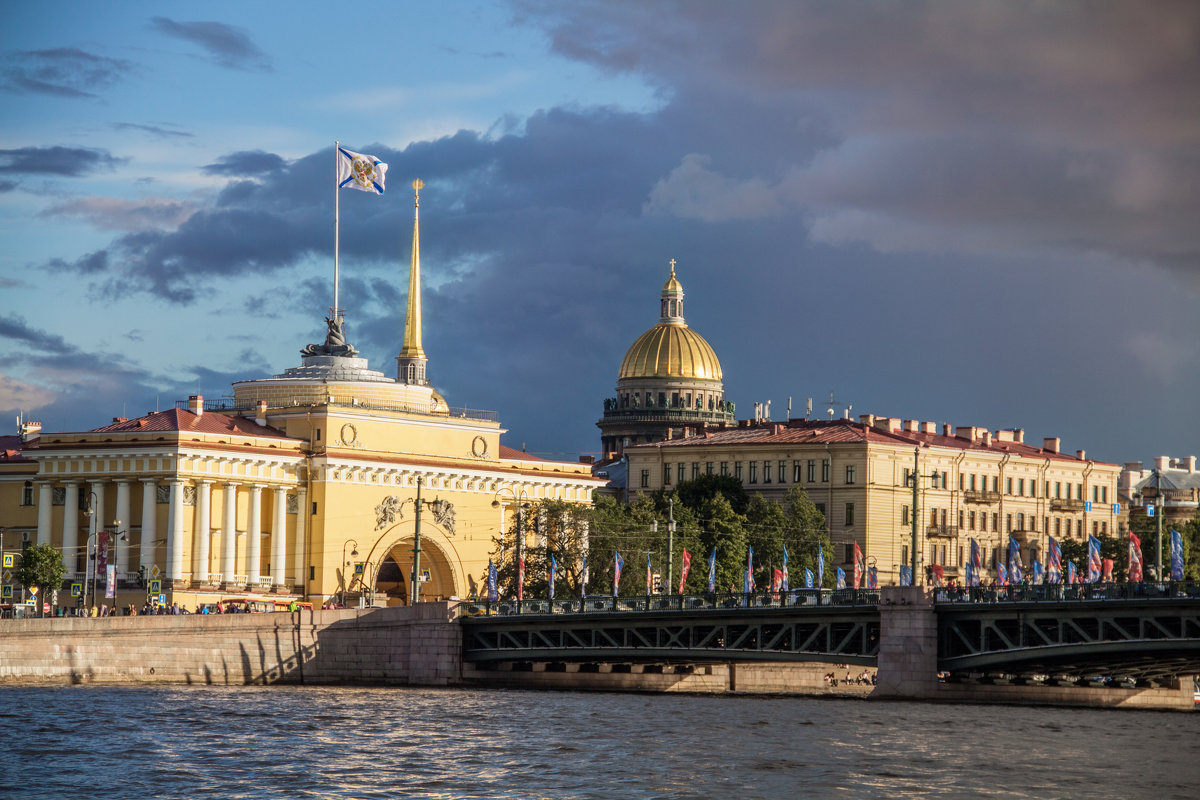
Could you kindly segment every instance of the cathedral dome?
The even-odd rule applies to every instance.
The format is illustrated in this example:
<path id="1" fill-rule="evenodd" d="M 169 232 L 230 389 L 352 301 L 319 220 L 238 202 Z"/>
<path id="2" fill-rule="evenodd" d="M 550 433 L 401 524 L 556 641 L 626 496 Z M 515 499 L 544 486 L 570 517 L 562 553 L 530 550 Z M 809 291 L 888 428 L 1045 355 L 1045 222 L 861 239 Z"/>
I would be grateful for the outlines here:
<path id="1" fill-rule="evenodd" d="M 668 378 L 681 379 L 722 380 L 722 370 L 714 350 L 702 336 L 684 325 L 660 323 L 640 336 L 628 350 L 620 366 L 618 379 L 639 378 Z"/>

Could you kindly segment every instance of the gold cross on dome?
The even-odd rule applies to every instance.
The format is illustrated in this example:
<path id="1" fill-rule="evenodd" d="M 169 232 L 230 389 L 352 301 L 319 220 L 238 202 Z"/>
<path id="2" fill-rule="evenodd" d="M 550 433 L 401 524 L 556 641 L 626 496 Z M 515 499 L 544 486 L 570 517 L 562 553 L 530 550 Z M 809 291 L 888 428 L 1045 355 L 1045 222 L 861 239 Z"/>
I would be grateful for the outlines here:
<path id="1" fill-rule="evenodd" d="M 673 257 L 669 262 L 671 269 L 671 274 L 674 275 L 675 271 L 676 261 Z"/>

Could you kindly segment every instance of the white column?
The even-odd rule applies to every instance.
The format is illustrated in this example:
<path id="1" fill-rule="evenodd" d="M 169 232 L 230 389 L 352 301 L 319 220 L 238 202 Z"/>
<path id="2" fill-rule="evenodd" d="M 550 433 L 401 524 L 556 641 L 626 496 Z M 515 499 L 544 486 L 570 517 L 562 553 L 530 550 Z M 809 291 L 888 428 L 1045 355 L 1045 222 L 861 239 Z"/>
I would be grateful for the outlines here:
<path id="1" fill-rule="evenodd" d="M 261 567 L 261 491 L 263 487 L 259 485 L 251 485 L 250 490 L 250 501 L 247 537 L 247 562 L 246 569 L 249 580 L 252 586 L 257 585 L 260 577 Z"/>
<path id="2" fill-rule="evenodd" d="M 303 486 L 297 489 L 298 509 L 295 522 L 294 549 L 294 591 L 302 594 L 307 578 L 305 550 L 306 546 L 306 524 L 308 516 L 306 497 L 306 490 Z"/>
<path id="3" fill-rule="evenodd" d="M 37 545 L 50 545 L 52 537 L 52 509 L 53 485 L 48 482 L 41 482 L 39 486 Z"/>
<path id="4" fill-rule="evenodd" d="M 119 480 L 117 483 L 116 518 L 120 523 L 117 528 L 126 531 L 126 537 L 123 542 L 119 537 L 116 544 L 116 571 L 118 580 L 123 580 L 129 569 L 129 552 L 131 541 L 129 532 L 132 528 L 132 523 L 130 503 L 130 480 Z"/>
<path id="5" fill-rule="evenodd" d="M 143 499 L 141 521 L 141 531 L 139 551 L 139 567 L 143 568 L 146 580 L 149 580 L 151 567 L 155 564 L 157 529 L 156 523 L 157 513 L 157 488 L 155 479 L 143 479 Z"/>
<path id="6" fill-rule="evenodd" d="M 78 537 L 79 531 L 78 516 L 79 482 L 69 481 L 65 485 L 65 494 L 63 516 L 62 550 L 68 575 L 78 571 L 78 556 L 79 548 Z"/>
<path id="7" fill-rule="evenodd" d="M 170 581 L 182 582 L 183 577 L 184 523 L 183 498 L 184 481 L 174 479 L 169 481 L 170 491 L 166 564 L 166 578 Z"/>
<path id="8" fill-rule="evenodd" d="M 236 551 L 237 531 L 236 527 L 237 517 L 237 483 L 226 483 L 223 487 L 223 508 L 222 547 L 222 579 L 227 585 L 232 583 L 237 570 Z"/>
<path id="9" fill-rule="evenodd" d="M 287 516 L 286 509 L 287 487 L 275 487 L 274 492 L 274 503 L 271 533 L 272 537 L 271 550 L 271 574 L 273 586 L 278 587 L 284 585 L 285 573 L 287 530 Z"/>
<path id="10" fill-rule="evenodd" d="M 196 481 L 196 503 L 194 543 L 195 562 L 193 572 L 196 581 L 205 583 L 209 580 L 210 564 L 210 541 L 211 535 L 210 512 L 211 481 Z"/>

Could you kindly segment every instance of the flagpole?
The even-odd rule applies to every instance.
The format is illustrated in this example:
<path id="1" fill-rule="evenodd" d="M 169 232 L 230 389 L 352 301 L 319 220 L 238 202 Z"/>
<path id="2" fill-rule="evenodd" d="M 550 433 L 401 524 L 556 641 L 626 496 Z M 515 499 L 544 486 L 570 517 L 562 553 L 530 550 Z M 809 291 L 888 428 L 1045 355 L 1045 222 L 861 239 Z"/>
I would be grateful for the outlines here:
<path id="1" fill-rule="evenodd" d="M 339 260 L 340 216 L 340 188 L 338 184 L 338 172 L 340 143 L 335 139 L 335 179 L 334 183 L 335 191 L 335 243 L 333 313 L 334 321 L 340 323 L 339 310 Z"/>

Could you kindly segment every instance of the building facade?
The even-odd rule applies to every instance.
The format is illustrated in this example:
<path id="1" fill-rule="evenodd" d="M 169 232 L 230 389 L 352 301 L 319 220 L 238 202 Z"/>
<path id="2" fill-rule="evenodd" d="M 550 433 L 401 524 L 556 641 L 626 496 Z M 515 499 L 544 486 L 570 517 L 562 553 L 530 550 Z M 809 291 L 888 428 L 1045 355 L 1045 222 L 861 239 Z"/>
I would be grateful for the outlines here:
<path id="1" fill-rule="evenodd" d="M 0 437 L 0 549 L 14 553 L 27 541 L 61 548 L 68 573 L 58 604 L 74 604 L 63 592 L 89 579 L 99 554 L 99 603 L 141 604 L 150 590 L 189 607 L 233 597 L 322 602 L 371 595 L 395 604 L 411 600 L 419 531 L 420 571 L 416 575 L 422 598 L 466 597 L 483 591 L 488 562 L 517 505 L 549 498 L 586 504 L 602 481 L 591 476 L 589 464 L 541 460 L 500 445 L 503 429 L 495 413 L 449 406 L 428 382 L 421 336 L 419 249 L 415 222 L 404 344 L 394 378 L 372 369 L 346 340 L 339 312 L 327 319 L 326 341 L 303 348 L 301 364 L 271 378 L 234 383 L 232 396 L 209 402 L 196 395 L 176 408 L 78 433 L 43 433 L 37 423 L 27 423 L 19 436 Z M 114 565 L 116 597 L 106 601 L 108 561 Z M 18 600 L 24 589 L 8 583 L 8 591 Z"/>
<path id="2" fill-rule="evenodd" d="M 660 293 L 660 315 L 656 325 L 641 335 L 626 352 L 619 369 L 615 397 L 605 399 L 603 417 L 597 422 L 602 438 L 602 463 L 618 459 L 627 446 L 679 437 L 686 431 L 699 429 L 711 424 L 728 424 L 734 421 L 734 405 L 725 400 L 721 366 L 713 349 L 702 336 L 687 326 L 683 312 L 684 291 L 675 274 L 675 263 L 672 259 L 670 274 Z"/>
<path id="3" fill-rule="evenodd" d="M 1148 506 L 1154 506 L 1156 515 L 1161 517 L 1164 526 L 1180 526 L 1200 514 L 1200 472 L 1197 468 L 1197 456 L 1174 459 L 1166 456 L 1155 458 L 1153 468 L 1144 470 L 1142 462 L 1126 462 L 1121 474 L 1119 491 L 1124 501 L 1129 504 L 1132 513 L 1146 514 Z"/>
<path id="4" fill-rule="evenodd" d="M 1086 459 L 1085 451 L 1062 453 L 1058 439 L 1045 439 L 1041 447 L 1025 443 L 1023 431 L 961 427 L 864 415 L 857 420 L 747 421 L 681 438 L 627 447 L 629 494 L 672 488 L 681 481 L 713 473 L 739 478 L 748 492 L 781 502 L 791 488 L 801 486 L 825 516 L 836 562 L 850 570 L 855 542 L 883 582 L 899 583 L 899 566 L 911 563 L 915 516 L 918 570 L 940 564 L 946 577 L 962 581 L 971 538 L 984 547 L 986 565 L 994 576 L 996 558 L 1005 558 L 1010 534 L 1020 542 L 1026 566 L 1035 558 L 1045 563 L 1048 536 L 1079 541 L 1089 534 L 1117 535 L 1122 511 L 1117 492 L 1120 466 Z M 917 483 L 917 503 L 913 502 L 913 475 Z"/>

